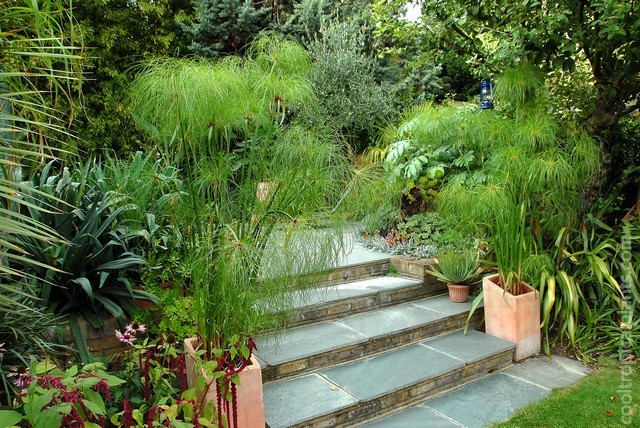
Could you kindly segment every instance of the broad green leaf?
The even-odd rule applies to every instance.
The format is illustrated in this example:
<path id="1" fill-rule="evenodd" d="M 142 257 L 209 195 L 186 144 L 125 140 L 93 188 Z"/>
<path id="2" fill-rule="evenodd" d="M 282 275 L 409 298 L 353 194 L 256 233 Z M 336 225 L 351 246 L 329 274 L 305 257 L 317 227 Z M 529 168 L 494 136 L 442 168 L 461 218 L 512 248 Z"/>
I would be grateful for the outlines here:
<path id="1" fill-rule="evenodd" d="M 21 414 L 15 411 L 9 410 L 0 410 L 0 428 L 6 428 L 14 426 L 19 424 L 19 422 L 23 419 Z"/>

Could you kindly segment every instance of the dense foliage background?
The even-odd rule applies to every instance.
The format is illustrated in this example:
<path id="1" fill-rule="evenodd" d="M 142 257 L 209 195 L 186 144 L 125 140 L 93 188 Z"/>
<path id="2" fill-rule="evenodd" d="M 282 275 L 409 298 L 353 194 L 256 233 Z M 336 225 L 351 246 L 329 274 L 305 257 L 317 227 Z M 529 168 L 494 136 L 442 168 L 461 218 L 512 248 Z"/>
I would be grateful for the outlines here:
<path id="1" fill-rule="evenodd" d="M 302 252 L 292 235 L 345 221 L 358 222 L 375 248 L 429 258 L 444 250 L 473 252 L 495 260 L 496 218 L 519 206 L 526 262 L 517 269 L 543 293 L 543 325 L 550 345 L 566 346 L 585 360 L 601 355 L 622 357 L 621 333 L 639 350 L 640 188 L 640 12 L 636 1 L 419 1 L 421 15 L 407 20 L 405 0 L 277 0 L 270 2 L 230 0 L 44 0 L 25 3 L 9 0 L 0 5 L 0 375 L 15 371 L 32 356 L 91 360 L 91 354 L 72 351 L 70 336 L 86 351 L 78 319 L 100 328 L 105 317 L 148 321 L 150 333 L 163 341 L 136 350 L 145 355 L 198 331 L 197 314 L 209 311 L 203 304 L 207 286 L 223 280 L 254 291 L 267 241 L 274 230 L 287 236 L 282 265 Z M 248 311 L 247 330 L 266 326 L 255 295 L 229 287 L 230 300 Z M 479 110 L 479 81 L 489 78 L 496 82 L 495 110 Z M 245 348 L 256 331 L 235 332 L 236 327 L 208 334 L 235 338 L 237 343 L 215 345 Z M 0 406 L 16 392 L 4 375 Z M 478 194 L 498 203 L 490 210 L 473 203 Z M 157 304 L 156 312 L 135 311 L 141 299 Z M 329 256 L 340 248 L 326 241 Z M 275 285 L 269 299 L 283 295 Z M 229 314 L 218 313 L 222 325 Z"/>

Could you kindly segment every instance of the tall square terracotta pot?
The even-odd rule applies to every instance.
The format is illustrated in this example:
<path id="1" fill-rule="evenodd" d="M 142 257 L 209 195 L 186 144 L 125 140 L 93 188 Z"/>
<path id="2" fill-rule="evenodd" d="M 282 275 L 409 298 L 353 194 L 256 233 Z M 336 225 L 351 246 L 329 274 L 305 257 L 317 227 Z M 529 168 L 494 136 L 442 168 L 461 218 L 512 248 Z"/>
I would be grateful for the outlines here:
<path id="1" fill-rule="evenodd" d="M 238 428 L 264 428 L 265 426 L 261 368 L 257 360 L 252 355 L 250 364 L 243 370 L 239 373 L 240 383 L 237 390 Z M 186 365 L 187 383 L 190 388 L 195 386 L 197 376 L 195 360 L 193 357 L 186 357 Z M 196 349 L 199 339 L 197 338 L 189 338 L 184 341 L 186 352 L 191 356 L 195 355 Z M 217 403 L 217 395 L 215 385 L 205 395 L 204 402 L 212 401 Z M 198 399 L 202 401 L 202 396 L 203 392 L 198 392 Z M 225 415 L 229 421 L 229 415 Z"/>
<path id="2" fill-rule="evenodd" d="M 505 293 L 503 288 L 498 285 L 498 274 L 483 278 L 484 308 L 486 333 L 516 343 L 514 360 L 519 361 L 530 356 L 539 354 L 541 345 L 540 320 L 540 303 L 539 292 L 526 283 L 523 284 L 527 291 L 523 294 L 516 296 L 509 293 Z"/>

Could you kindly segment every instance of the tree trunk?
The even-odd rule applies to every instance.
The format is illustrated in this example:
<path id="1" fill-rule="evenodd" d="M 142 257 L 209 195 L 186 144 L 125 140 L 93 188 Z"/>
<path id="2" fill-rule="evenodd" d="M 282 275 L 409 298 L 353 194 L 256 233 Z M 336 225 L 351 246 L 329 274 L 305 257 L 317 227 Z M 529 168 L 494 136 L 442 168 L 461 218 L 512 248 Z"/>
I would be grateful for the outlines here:
<path id="1" fill-rule="evenodd" d="M 616 124 L 620 118 L 631 113 L 640 107 L 639 103 L 631 104 L 632 100 L 640 91 L 640 77 L 623 73 L 618 73 L 606 81 L 597 81 L 596 84 L 599 96 L 593 113 L 587 119 L 585 125 L 586 131 L 591 135 L 600 135 L 607 129 Z"/>

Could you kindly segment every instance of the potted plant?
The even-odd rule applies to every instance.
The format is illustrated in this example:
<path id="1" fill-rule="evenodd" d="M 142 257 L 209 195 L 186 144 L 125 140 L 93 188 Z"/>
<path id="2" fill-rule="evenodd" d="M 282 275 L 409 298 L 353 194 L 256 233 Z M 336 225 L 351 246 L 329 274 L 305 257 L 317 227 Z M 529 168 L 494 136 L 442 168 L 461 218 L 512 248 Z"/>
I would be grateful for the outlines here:
<path id="1" fill-rule="evenodd" d="M 427 271 L 440 280 L 447 283 L 450 300 L 457 303 L 466 302 L 472 284 L 480 272 L 478 253 L 470 249 L 464 249 L 461 253 L 453 249 L 450 249 L 439 254 L 435 261 L 434 268 Z"/>
<path id="2" fill-rule="evenodd" d="M 540 352 L 540 304 L 539 293 L 524 281 L 524 265 L 530 254 L 532 229 L 527 220 L 528 208 L 531 202 L 526 192 L 512 183 L 504 182 L 486 184 L 477 185 L 470 189 L 460 189 L 456 196 L 459 201 L 466 200 L 468 204 L 465 208 L 465 213 L 486 231 L 491 249 L 495 258 L 497 273 L 483 278 L 483 290 L 477 299 L 484 299 L 485 333 L 517 343 L 514 358 L 517 361 Z M 475 301 L 471 311 L 477 307 Z"/>
<path id="3" fill-rule="evenodd" d="M 495 227 L 491 227 L 491 237 L 498 273 L 483 278 L 483 287 L 485 322 L 485 330 L 487 334 L 499 337 L 516 343 L 514 360 L 518 361 L 539 353 L 541 345 L 540 320 L 540 301 L 539 292 L 524 281 L 523 269 L 524 263 L 530 254 L 527 239 L 531 235 L 526 223 L 526 201 L 520 203 L 513 199 L 510 205 L 504 206 L 496 215 Z"/>

